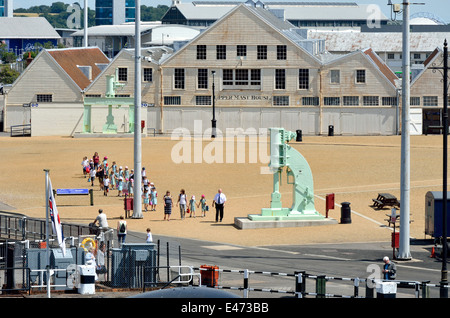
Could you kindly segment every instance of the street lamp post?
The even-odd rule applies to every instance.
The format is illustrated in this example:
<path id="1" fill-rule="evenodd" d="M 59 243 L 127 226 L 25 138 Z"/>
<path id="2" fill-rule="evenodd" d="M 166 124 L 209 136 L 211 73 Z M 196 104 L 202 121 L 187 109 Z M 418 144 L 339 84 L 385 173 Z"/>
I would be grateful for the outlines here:
<path id="1" fill-rule="evenodd" d="M 448 291 L 447 286 L 448 282 L 447 275 L 447 148 L 448 126 L 448 57 L 448 53 L 447 40 L 444 41 L 443 80 L 443 126 L 443 225 L 442 223 L 443 228 L 442 232 L 443 242 L 442 241 L 443 247 L 442 267 L 441 274 L 441 285 L 440 294 L 441 298 L 448 298 Z"/>
<path id="2" fill-rule="evenodd" d="M 214 70 L 210 73 L 212 73 L 212 79 L 213 77 L 212 86 L 212 108 L 213 114 L 212 121 L 212 127 L 211 138 L 215 138 L 216 136 L 216 128 L 215 109 L 215 72 Z"/>
<path id="3" fill-rule="evenodd" d="M 442 232 L 442 260 L 440 298 L 448 298 L 448 293 L 447 260 L 448 247 L 447 244 L 447 196 L 448 198 L 447 189 L 447 165 L 448 151 L 447 147 L 448 143 L 448 132 L 449 128 L 448 123 L 448 48 L 447 41 L 445 38 L 443 53 L 443 66 L 430 67 L 430 69 L 442 71 L 443 79 L 443 109 L 442 122 L 443 144 L 443 199 Z"/>

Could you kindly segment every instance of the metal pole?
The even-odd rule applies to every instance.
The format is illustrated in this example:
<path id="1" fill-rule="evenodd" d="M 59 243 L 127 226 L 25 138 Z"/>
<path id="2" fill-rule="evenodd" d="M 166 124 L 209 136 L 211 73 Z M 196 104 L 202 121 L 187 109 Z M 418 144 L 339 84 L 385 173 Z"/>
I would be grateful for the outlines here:
<path id="1" fill-rule="evenodd" d="M 88 0 L 85 0 L 84 3 L 84 47 L 88 47 Z"/>
<path id="2" fill-rule="evenodd" d="M 212 103 L 213 109 L 212 128 L 212 133 L 211 138 L 215 138 L 216 136 L 216 128 L 215 109 L 215 71 L 212 71 L 212 76 L 213 80 L 212 87 Z"/>
<path id="3" fill-rule="evenodd" d="M 444 52 L 443 59 L 444 57 L 443 80 L 443 91 L 444 89 L 443 98 L 443 167 L 443 221 L 442 235 L 443 239 L 442 243 L 443 247 L 442 266 L 441 275 L 441 279 L 440 298 L 448 298 L 448 291 L 447 286 L 448 282 L 447 275 L 447 163 L 448 151 L 447 147 L 448 131 L 448 51 L 447 42 L 445 39 L 444 44 Z"/>
<path id="4" fill-rule="evenodd" d="M 402 66 L 402 124 L 401 147 L 401 194 L 400 211 L 401 215 L 400 219 L 399 244 L 399 251 L 397 259 L 411 259 L 410 248 L 410 233 L 409 229 L 410 223 L 410 152 L 410 56 L 409 41 L 410 37 L 409 33 L 409 1 L 405 0 L 403 3 L 403 39 Z"/>
<path id="5" fill-rule="evenodd" d="M 142 179 L 141 170 L 142 165 L 141 160 L 142 155 L 141 152 L 141 89 L 141 45 L 140 22 L 140 0 L 136 0 L 135 5 L 136 5 L 135 12 L 135 90 L 134 115 L 135 119 L 134 126 L 134 195 L 133 213 L 132 218 L 143 218 L 142 209 L 142 204 L 141 183 Z"/>
<path id="6" fill-rule="evenodd" d="M 49 197 L 48 193 L 49 189 L 49 171 L 48 169 L 44 169 L 45 173 L 45 195 L 46 217 L 46 223 L 45 221 L 46 229 L 46 264 L 47 284 L 46 282 L 47 288 L 47 298 L 50 298 L 50 261 L 49 240 Z"/>

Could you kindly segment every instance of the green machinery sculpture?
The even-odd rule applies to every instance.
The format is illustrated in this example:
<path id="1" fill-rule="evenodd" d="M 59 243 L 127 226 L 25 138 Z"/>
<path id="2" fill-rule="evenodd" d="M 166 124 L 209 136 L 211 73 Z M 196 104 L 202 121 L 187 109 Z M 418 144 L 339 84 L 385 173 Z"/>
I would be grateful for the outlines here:
<path id="1" fill-rule="evenodd" d="M 288 131 L 282 128 L 270 128 L 270 160 L 269 167 L 273 175 L 273 190 L 271 197 L 270 208 L 263 208 L 260 215 L 248 215 L 248 219 L 258 221 L 281 220 L 321 220 L 325 218 L 315 210 L 313 180 L 311 169 L 305 158 L 295 149 L 291 147 L 288 143 L 292 139 L 297 138 L 297 133 Z M 286 168 L 287 178 L 287 184 L 292 184 L 293 192 L 293 202 L 291 208 L 287 208 L 282 206 L 280 187 L 282 173 L 284 168 Z"/>
<path id="2" fill-rule="evenodd" d="M 115 70 L 115 75 L 106 75 L 106 88 L 105 97 L 86 97 L 84 100 L 84 114 L 83 133 L 91 133 L 92 127 L 91 128 L 92 112 L 92 106 L 96 107 L 107 106 L 108 108 L 108 113 L 105 121 L 102 127 L 102 133 L 107 134 L 116 134 L 118 130 L 113 113 L 113 106 L 119 107 L 123 106 L 128 108 L 128 116 L 129 120 L 128 127 L 125 128 L 125 132 L 130 133 L 134 133 L 134 98 L 130 97 L 116 97 L 116 93 L 118 89 L 124 86 L 124 84 L 118 81 L 118 69 Z"/>

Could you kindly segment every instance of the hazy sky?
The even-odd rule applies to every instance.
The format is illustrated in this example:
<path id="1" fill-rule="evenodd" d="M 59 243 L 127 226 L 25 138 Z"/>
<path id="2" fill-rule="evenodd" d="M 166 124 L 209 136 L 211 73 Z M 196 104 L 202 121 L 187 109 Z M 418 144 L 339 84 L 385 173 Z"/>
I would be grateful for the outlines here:
<path id="1" fill-rule="evenodd" d="M 410 0 L 410 13 L 412 14 L 422 12 L 430 13 L 438 17 L 447 23 L 450 23 L 450 0 Z M 70 3 L 79 2 L 83 7 L 84 3 L 84 0 L 72 1 L 74 0 L 13 0 L 14 8 L 28 8 L 35 5 L 50 5 L 54 2 L 60 1 L 66 3 Z M 342 0 L 341 2 L 355 2 L 359 4 L 375 4 L 379 5 L 384 14 L 390 19 L 391 13 L 391 6 L 387 6 L 388 0 Z M 172 0 L 141 0 L 141 5 L 152 6 L 156 6 L 159 4 L 171 6 Z M 88 6 L 93 9 L 95 6 L 95 0 L 88 0 Z M 331 0 L 306 0 L 313 2 L 322 2 L 329 1 Z M 392 3 L 402 3 L 404 0 L 392 0 Z M 292 0 L 267 0 L 270 1 L 294 1 Z M 181 0 L 186 2 L 190 2 L 190 0 Z M 401 15 L 397 17 L 401 20 Z"/>

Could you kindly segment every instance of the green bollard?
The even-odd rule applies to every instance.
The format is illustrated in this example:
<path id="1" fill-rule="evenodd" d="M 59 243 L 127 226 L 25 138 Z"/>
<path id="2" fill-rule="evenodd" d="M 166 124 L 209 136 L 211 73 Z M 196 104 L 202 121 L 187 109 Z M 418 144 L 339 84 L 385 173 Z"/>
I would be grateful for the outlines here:
<path id="1" fill-rule="evenodd" d="M 94 204 L 93 189 L 89 189 L 90 203 L 91 206 L 95 205 Z"/>
<path id="2" fill-rule="evenodd" d="M 322 276 L 318 276 L 316 280 L 316 291 L 317 295 L 316 298 L 325 298 L 326 290 L 326 276 L 324 275 L 320 275 Z"/>

